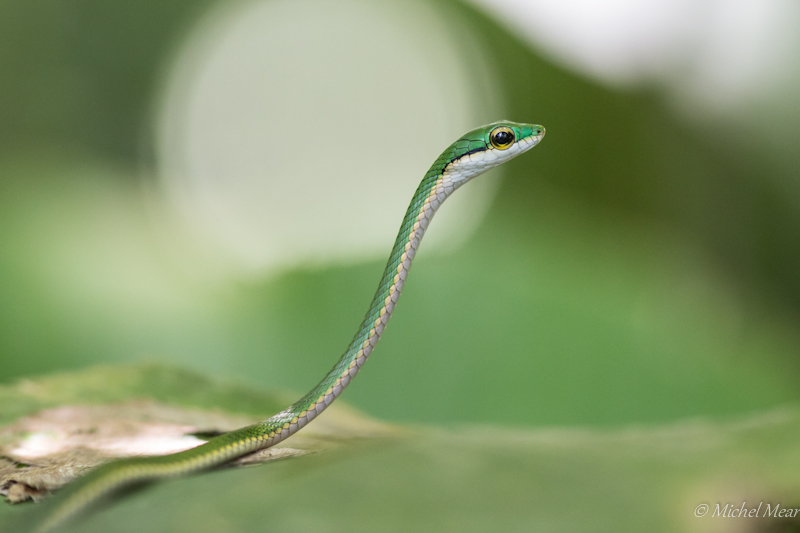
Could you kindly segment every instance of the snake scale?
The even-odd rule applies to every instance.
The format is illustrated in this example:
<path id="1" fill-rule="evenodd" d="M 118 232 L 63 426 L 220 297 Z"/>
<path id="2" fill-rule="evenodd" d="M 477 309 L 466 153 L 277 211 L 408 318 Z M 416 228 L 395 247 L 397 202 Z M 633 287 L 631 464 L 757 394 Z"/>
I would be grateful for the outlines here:
<path id="1" fill-rule="evenodd" d="M 370 355 L 381 336 L 393 312 L 422 239 L 434 215 L 446 198 L 466 182 L 488 170 L 525 152 L 539 143 L 545 135 L 543 126 L 502 121 L 475 129 L 465 134 L 452 144 L 437 158 L 420 183 L 405 214 L 378 288 L 364 319 L 349 346 L 330 372 L 309 392 L 288 408 L 264 421 L 214 438 L 202 445 L 186 451 L 164 456 L 125 459 L 103 465 L 70 487 L 54 499 L 52 512 L 48 514 L 37 531 L 46 532 L 69 519 L 104 495 L 135 483 L 188 474 L 217 466 L 254 451 L 270 447 L 286 439 L 309 423 L 332 403 L 348 385 Z"/>

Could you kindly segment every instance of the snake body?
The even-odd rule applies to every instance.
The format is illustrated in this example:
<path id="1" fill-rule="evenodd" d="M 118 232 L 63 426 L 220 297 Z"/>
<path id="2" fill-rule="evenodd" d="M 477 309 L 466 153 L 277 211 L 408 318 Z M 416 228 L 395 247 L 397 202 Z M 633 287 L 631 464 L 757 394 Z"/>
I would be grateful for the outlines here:
<path id="1" fill-rule="evenodd" d="M 540 142 L 546 132 L 542 126 L 504 121 L 487 125 L 468 132 L 451 145 L 437 158 L 420 183 L 405 214 L 378 288 L 364 319 L 349 346 L 330 372 L 303 397 L 286 409 L 264 421 L 214 438 L 202 445 L 186 451 L 164 456 L 125 459 L 103 465 L 66 490 L 66 494 L 57 498 L 52 512 L 38 530 L 46 531 L 70 518 L 105 494 L 133 483 L 183 475 L 217 466 L 249 453 L 275 445 L 301 429 L 328 407 L 350 383 L 376 346 L 393 312 L 422 239 L 434 215 L 446 198 L 462 185 L 479 174 L 525 152 Z"/>

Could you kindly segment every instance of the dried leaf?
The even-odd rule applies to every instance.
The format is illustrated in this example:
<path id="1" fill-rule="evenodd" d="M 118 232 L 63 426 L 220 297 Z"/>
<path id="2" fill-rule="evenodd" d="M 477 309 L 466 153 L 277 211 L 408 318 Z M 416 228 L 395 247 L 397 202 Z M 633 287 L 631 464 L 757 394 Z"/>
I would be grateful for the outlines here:
<path id="1" fill-rule="evenodd" d="M 14 386 L 0 388 L 0 395 L 11 401 L 22 396 L 31 413 L 0 429 L 0 492 L 11 504 L 29 500 L 39 501 L 51 492 L 105 462 L 120 458 L 171 454 L 198 446 L 213 436 L 255 423 L 271 415 L 268 410 L 262 415 L 230 413 L 218 408 L 207 409 L 188 407 L 186 397 L 202 404 L 207 402 L 207 391 L 198 389 L 224 390 L 226 386 L 193 376 L 185 371 L 148 366 L 123 369 L 97 368 L 78 373 L 21 382 Z M 350 439 L 375 437 L 395 431 L 389 426 L 371 420 L 338 402 L 303 431 L 292 437 L 289 448 L 283 443 L 271 449 L 260 451 L 232 462 L 230 466 L 243 466 L 316 452 Z M 187 394 L 175 405 L 144 398 L 151 383 L 146 378 L 157 376 L 154 396 L 165 398 L 163 383 L 181 381 L 179 389 Z M 85 393 L 95 402 L 108 398 L 123 399 L 122 389 L 135 398 L 114 404 L 76 403 L 35 411 L 33 406 L 58 403 L 62 398 L 72 402 L 80 398 L 81 390 L 72 383 L 89 384 Z M 241 394 L 252 398 L 264 393 L 250 390 L 233 390 L 231 394 Z M 273 404 L 277 395 L 268 397 L 267 408 L 277 412 Z"/>

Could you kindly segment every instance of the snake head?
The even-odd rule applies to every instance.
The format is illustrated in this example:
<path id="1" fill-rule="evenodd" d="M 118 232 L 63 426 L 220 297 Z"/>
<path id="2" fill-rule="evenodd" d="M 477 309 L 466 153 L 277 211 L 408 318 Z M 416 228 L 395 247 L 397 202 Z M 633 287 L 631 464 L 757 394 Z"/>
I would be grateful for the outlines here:
<path id="1" fill-rule="evenodd" d="M 448 148 L 442 156 L 449 158 L 449 164 L 445 172 L 462 183 L 486 171 L 527 151 L 537 145 L 543 138 L 545 134 L 545 129 L 542 125 L 530 124 L 524 124 L 507 121 L 499 121 L 473 130 L 465 134 Z"/>

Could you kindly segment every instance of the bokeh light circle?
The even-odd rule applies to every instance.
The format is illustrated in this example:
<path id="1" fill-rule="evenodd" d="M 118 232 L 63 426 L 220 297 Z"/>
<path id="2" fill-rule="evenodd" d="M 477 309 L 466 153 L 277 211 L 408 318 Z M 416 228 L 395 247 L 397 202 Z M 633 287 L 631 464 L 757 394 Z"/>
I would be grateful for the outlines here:
<path id="1" fill-rule="evenodd" d="M 158 118 L 158 166 L 164 192 L 202 242 L 239 272 L 257 272 L 300 264 L 350 261 L 378 257 L 388 251 L 409 199 L 428 166 L 459 134 L 483 123 L 505 118 L 496 94 L 488 95 L 495 78 L 470 32 L 452 14 L 425 2 L 391 2 L 300 0 L 278 0 L 238 4 L 214 10 L 200 23 L 177 55 L 165 85 Z M 430 253 L 464 237 L 479 223 L 493 194 L 492 178 L 480 180 L 455 196 L 434 223 L 428 246 Z"/>

